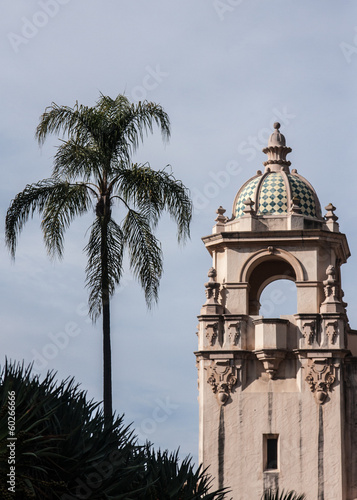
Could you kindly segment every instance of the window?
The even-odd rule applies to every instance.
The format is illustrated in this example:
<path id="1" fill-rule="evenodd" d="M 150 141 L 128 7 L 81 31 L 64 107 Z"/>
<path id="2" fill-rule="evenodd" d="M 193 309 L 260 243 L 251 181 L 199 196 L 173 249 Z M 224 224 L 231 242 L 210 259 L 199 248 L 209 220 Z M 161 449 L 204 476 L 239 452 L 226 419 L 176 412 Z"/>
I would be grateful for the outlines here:
<path id="1" fill-rule="evenodd" d="M 263 437 L 263 447 L 264 467 L 264 471 L 271 471 L 279 469 L 278 450 L 278 434 L 264 434 Z"/>

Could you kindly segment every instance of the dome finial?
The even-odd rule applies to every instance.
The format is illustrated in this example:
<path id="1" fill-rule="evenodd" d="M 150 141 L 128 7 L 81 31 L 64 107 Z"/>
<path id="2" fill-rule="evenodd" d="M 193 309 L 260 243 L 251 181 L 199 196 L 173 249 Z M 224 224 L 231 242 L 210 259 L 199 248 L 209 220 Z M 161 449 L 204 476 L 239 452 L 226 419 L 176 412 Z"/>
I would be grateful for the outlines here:
<path id="1" fill-rule="evenodd" d="M 274 132 L 270 135 L 268 143 L 268 147 L 275 146 L 286 146 L 286 143 L 284 135 L 280 133 L 280 124 L 279 122 L 275 122 L 273 126 L 274 126 Z"/>
<path id="2" fill-rule="evenodd" d="M 275 130 L 270 136 L 268 142 L 268 146 L 262 150 L 268 155 L 268 161 L 263 163 L 266 168 L 266 173 L 268 168 L 272 171 L 278 171 L 283 170 L 289 173 L 289 167 L 291 162 L 286 160 L 286 155 L 291 152 L 291 148 L 286 147 L 286 143 L 284 135 L 280 131 L 280 126 L 281 126 L 279 122 L 275 122 L 273 126 Z"/>

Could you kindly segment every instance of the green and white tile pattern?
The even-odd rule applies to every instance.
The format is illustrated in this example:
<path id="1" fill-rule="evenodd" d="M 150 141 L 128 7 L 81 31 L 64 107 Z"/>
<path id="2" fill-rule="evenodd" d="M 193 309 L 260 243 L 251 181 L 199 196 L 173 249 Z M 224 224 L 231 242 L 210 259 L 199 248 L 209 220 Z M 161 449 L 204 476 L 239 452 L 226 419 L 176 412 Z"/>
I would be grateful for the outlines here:
<path id="1" fill-rule="evenodd" d="M 257 206 L 254 207 L 258 215 L 271 214 L 281 214 L 289 212 L 287 190 L 284 180 L 285 174 L 278 172 L 272 172 L 265 176 L 260 187 Z M 303 215 L 316 217 L 316 206 L 313 192 L 307 184 L 297 176 L 288 173 L 287 176 L 291 190 L 291 199 L 295 196 L 300 200 L 301 211 Z M 248 198 L 255 199 L 256 190 L 262 177 L 258 176 L 250 180 L 243 188 L 238 198 L 236 205 L 236 219 L 245 214 L 243 211 L 245 207 L 244 201 Z"/>
<path id="2" fill-rule="evenodd" d="M 296 196 L 300 200 L 301 210 L 302 214 L 309 216 L 316 216 L 316 206 L 314 197 L 310 187 L 306 185 L 303 181 L 294 175 L 288 174 L 289 181 L 291 186 L 292 197 Z"/>
<path id="3" fill-rule="evenodd" d="M 252 179 L 243 189 L 240 194 L 236 204 L 236 218 L 238 218 L 245 214 L 244 213 L 243 211 L 245 207 L 244 201 L 248 199 L 248 198 L 252 198 L 253 200 L 253 196 L 255 192 L 256 186 L 261 178 L 260 176 Z"/>
<path id="4" fill-rule="evenodd" d="M 287 204 L 287 192 L 282 174 L 273 171 L 264 178 L 259 194 L 257 214 L 259 215 L 271 213 L 271 214 L 278 213 L 278 214 L 287 213 L 288 209 Z"/>

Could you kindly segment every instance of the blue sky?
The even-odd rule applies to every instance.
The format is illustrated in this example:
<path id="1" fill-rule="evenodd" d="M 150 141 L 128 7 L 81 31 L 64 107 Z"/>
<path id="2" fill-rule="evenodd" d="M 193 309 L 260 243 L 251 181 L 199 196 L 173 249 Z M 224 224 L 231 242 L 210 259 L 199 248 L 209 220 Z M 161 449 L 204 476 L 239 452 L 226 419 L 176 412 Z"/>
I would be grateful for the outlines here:
<path id="1" fill-rule="evenodd" d="M 276 120 L 293 150 L 289 157 L 293 167 L 314 185 L 323 207 L 332 202 L 337 208 L 341 231 L 347 234 L 352 256 L 343 269 L 343 286 L 352 328 L 357 326 L 357 311 L 353 306 L 357 260 L 355 139 L 356 135 L 357 4 L 353 2 L 276 0 L 272 3 L 255 0 L 105 1 L 83 0 L 4 1 L 0 23 L 1 91 L 0 149 L 3 176 L 0 199 L 2 241 L 5 214 L 11 199 L 28 184 L 49 176 L 57 138 L 49 139 L 40 150 L 33 136 L 41 114 L 51 102 L 72 106 L 76 101 L 93 106 L 100 93 L 113 96 L 123 92 L 134 101 L 146 99 L 160 103 L 171 117 L 172 135 L 169 145 L 163 146 L 159 132 L 148 138 L 133 159 L 159 169 L 171 164 L 174 173 L 191 191 L 195 207 L 191 240 L 183 247 L 177 247 L 174 224 L 164 216 L 157 233 L 163 244 L 165 272 L 161 285 L 159 306 L 148 313 L 142 292 L 127 272 L 112 302 L 114 408 L 133 424 L 140 438 L 152 440 L 157 447 L 173 449 L 181 446 L 181 454 L 197 457 L 198 433 L 197 377 L 193 352 L 197 348 L 196 317 L 205 298 L 204 287 L 211 261 L 200 237 L 210 234 L 218 206 L 222 205 L 230 216 L 234 196 L 242 184 L 262 167 L 265 156 L 261 151 Z M 73 375 L 92 399 L 101 400 L 101 324 L 92 325 L 86 315 L 87 292 L 84 285 L 86 231 L 92 221 L 90 216 L 77 220 L 67 234 L 64 261 L 51 263 L 44 250 L 38 217 L 29 222 L 19 241 L 16 259 L 13 264 L 3 243 L 0 248 L 1 296 L 1 364 L 6 357 L 33 362 L 39 374 L 53 368 L 61 379 Z"/>

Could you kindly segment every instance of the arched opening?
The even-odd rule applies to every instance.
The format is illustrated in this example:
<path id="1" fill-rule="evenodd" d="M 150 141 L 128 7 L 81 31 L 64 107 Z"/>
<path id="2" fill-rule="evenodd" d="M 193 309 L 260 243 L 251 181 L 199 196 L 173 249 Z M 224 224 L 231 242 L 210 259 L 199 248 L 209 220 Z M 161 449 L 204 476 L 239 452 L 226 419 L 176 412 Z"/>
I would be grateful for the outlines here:
<path id="1" fill-rule="evenodd" d="M 259 314 L 265 318 L 278 318 L 281 316 L 296 314 L 297 310 L 297 290 L 294 281 L 287 279 L 277 279 L 265 286 L 259 298 L 260 306 Z"/>
<path id="2" fill-rule="evenodd" d="M 249 285 L 249 315 L 258 315 L 260 310 L 261 304 L 260 299 L 262 291 L 271 283 L 277 280 L 289 280 L 295 282 L 296 280 L 296 275 L 293 266 L 282 258 L 274 256 L 266 257 L 252 270 L 248 279 Z"/>

